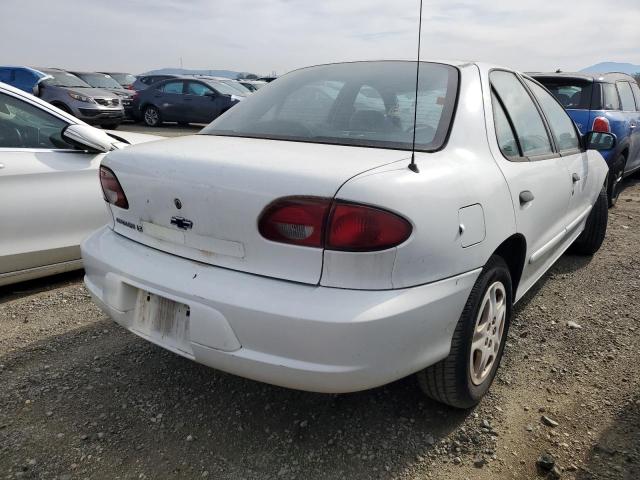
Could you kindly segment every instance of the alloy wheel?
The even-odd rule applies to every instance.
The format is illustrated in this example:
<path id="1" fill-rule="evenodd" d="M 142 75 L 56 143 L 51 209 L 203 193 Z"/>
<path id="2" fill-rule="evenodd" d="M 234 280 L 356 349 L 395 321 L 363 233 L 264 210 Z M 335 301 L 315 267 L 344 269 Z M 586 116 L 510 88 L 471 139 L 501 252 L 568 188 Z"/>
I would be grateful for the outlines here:
<path id="1" fill-rule="evenodd" d="M 482 384 L 488 377 L 498 357 L 503 337 L 507 311 L 506 291 L 503 283 L 498 281 L 492 284 L 487 290 L 481 303 L 475 325 L 470 354 L 469 364 L 471 380 L 475 386 Z"/>

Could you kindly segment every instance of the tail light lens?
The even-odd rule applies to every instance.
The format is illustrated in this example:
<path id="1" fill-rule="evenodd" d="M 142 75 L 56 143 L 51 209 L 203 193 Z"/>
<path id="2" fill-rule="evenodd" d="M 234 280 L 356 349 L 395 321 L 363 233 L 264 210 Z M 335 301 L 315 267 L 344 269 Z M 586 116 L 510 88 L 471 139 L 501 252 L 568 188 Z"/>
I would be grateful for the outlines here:
<path id="1" fill-rule="evenodd" d="M 354 204 L 336 202 L 333 207 L 328 225 L 326 248 L 332 250 L 355 251 L 371 251 L 387 249 L 398 245 L 408 239 L 412 231 L 412 226 L 407 220 L 391 212 L 372 207 Z"/>
<path id="2" fill-rule="evenodd" d="M 124 192 L 115 174 L 108 167 L 100 166 L 99 173 L 100 181 L 105 201 L 111 204 L 119 207 L 123 209 L 128 209 L 129 207 L 128 201 Z"/>
<path id="3" fill-rule="evenodd" d="M 269 240 L 296 245 L 344 251 L 373 251 L 387 249 L 398 245 L 408 239 L 412 231 L 412 226 L 408 221 L 396 214 L 374 207 L 314 197 L 291 197 L 281 199 L 268 206 L 259 218 L 258 224 L 261 235 Z"/>
<path id="4" fill-rule="evenodd" d="M 605 117 L 596 117 L 594 120 L 592 130 L 596 132 L 603 133 L 611 133 L 609 120 Z"/>
<path id="5" fill-rule="evenodd" d="M 271 204 L 262 214 L 259 221 L 259 230 L 262 236 L 272 241 L 319 248 L 323 247 L 324 226 L 331 203 L 329 199 L 310 197 L 293 197 L 279 200 Z"/>

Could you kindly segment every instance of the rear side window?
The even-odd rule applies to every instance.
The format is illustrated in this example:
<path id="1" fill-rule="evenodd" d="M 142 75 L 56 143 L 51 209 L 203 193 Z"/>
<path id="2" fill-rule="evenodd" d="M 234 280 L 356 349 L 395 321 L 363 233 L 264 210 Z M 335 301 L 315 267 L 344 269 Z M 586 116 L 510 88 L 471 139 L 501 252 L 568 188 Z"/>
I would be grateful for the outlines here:
<path id="1" fill-rule="evenodd" d="M 620 110 L 621 108 L 620 101 L 616 87 L 614 84 L 605 83 L 601 84 L 603 100 L 603 110 Z"/>
<path id="2" fill-rule="evenodd" d="M 516 158 L 520 156 L 518 144 L 511 125 L 502 106 L 494 92 L 492 92 L 492 102 L 494 114 L 494 120 L 498 144 L 502 153 L 508 158 Z"/>
<path id="3" fill-rule="evenodd" d="M 507 114 L 512 123 L 522 151 L 522 156 L 531 157 L 553 154 L 552 146 L 543 121 L 537 108 L 528 92 L 513 73 L 502 71 L 493 71 L 490 76 L 491 82 L 496 94 L 504 106 Z"/>
<path id="4" fill-rule="evenodd" d="M 549 124 L 556 141 L 558 148 L 561 152 L 580 149 L 580 141 L 573 122 L 562 106 L 546 91 L 536 83 L 526 79 L 526 83 L 533 92 L 540 104 Z"/>
<path id="5" fill-rule="evenodd" d="M 631 87 L 635 97 L 636 106 L 636 110 L 640 111 L 640 86 L 636 83 L 631 83 Z"/>
<path id="6" fill-rule="evenodd" d="M 577 79 L 565 79 L 537 78 L 537 80 L 545 86 L 562 105 L 565 109 L 570 109 L 589 110 L 591 107 L 591 103 L 593 87 L 593 83 L 586 81 L 581 81 Z"/>
<path id="7" fill-rule="evenodd" d="M 635 111 L 636 107 L 632 90 L 631 85 L 627 82 L 617 82 L 617 86 L 619 93 L 623 111 Z"/>
<path id="8" fill-rule="evenodd" d="M 0 69 L 0 82 L 9 83 L 12 79 L 12 70 L 8 69 Z"/>
<path id="9" fill-rule="evenodd" d="M 164 93 L 177 94 L 182 94 L 183 92 L 183 83 L 182 81 L 179 81 L 175 82 L 169 82 L 162 85 L 161 89 Z"/>

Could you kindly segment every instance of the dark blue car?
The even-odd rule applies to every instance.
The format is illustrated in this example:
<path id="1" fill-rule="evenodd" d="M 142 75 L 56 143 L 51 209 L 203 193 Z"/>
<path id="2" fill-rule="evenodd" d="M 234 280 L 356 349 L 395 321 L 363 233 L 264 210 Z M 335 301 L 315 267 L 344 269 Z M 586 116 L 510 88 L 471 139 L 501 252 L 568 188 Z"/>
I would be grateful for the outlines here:
<path id="1" fill-rule="evenodd" d="M 220 115 L 245 98 L 242 94 L 235 89 L 223 83 L 206 79 L 180 78 L 173 78 L 154 83 L 148 88 L 137 93 L 134 99 L 134 115 L 149 126 L 156 127 L 165 122 L 176 122 L 182 125 L 193 123 L 208 124 Z"/>
<path id="2" fill-rule="evenodd" d="M 640 88 L 632 76 L 621 73 L 591 74 L 564 73 L 537 73 L 531 75 L 540 82 L 560 101 L 583 134 L 589 131 L 611 132 L 617 136 L 617 146 L 613 150 L 601 152 L 610 168 L 607 187 L 610 207 L 615 205 L 620 192 L 619 185 L 623 178 L 640 170 Z"/>
<path id="3" fill-rule="evenodd" d="M 0 82 L 8 84 L 29 93 L 37 94 L 36 87 L 39 83 L 48 78 L 50 78 L 50 76 L 42 72 L 28 67 L 14 66 L 0 66 Z"/>

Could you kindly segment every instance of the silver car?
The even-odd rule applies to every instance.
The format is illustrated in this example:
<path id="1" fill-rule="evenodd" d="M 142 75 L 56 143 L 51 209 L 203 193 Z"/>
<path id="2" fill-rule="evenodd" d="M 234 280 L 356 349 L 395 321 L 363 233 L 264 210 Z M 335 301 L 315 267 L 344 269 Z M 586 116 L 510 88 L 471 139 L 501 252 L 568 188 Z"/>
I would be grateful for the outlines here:
<path id="1" fill-rule="evenodd" d="M 52 77 L 41 82 L 37 92 L 39 97 L 66 112 L 88 123 L 101 126 L 108 129 L 115 129 L 125 118 L 122 102 L 118 95 L 102 88 L 94 88 L 84 81 L 71 73 L 58 69 L 41 68 L 36 69 Z"/>

